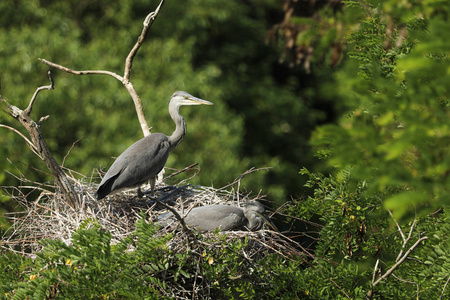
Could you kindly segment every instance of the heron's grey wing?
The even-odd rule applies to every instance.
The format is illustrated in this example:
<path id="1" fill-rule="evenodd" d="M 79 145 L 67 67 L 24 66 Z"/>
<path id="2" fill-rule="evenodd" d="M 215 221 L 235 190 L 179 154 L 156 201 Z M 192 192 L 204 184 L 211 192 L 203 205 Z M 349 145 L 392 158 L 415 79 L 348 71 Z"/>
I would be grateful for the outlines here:
<path id="1" fill-rule="evenodd" d="M 232 206 L 224 205 L 212 205 L 208 206 L 199 207 L 192 209 L 189 213 L 185 218 L 186 224 L 192 227 L 198 228 L 204 231 L 213 231 L 219 227 L 222 231 L 236 229 L 245 225 L 246 221 L 245 217 L 241 208 Z"/>
<path id="2" fill-rule="evenodd" d="M 154 133 L 136 142 L 123 152 L 115 161 L 105 175 L 99 186 L 97 193 L 100 199 L 115 190 L 129 187 L 133 187 L 144 183 L 152 177 L 156 176 L 163 168 L 167 160 L 170 150 L 170 146 L 166 135 L 159 133 Z"/>

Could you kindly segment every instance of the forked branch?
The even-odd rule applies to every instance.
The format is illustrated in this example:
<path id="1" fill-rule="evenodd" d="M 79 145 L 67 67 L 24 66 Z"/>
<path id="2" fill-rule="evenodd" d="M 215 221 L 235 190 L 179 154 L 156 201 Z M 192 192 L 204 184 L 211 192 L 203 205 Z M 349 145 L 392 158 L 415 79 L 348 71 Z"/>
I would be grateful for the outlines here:
<path id="1" fill-rule="evenodd" d="M 139 96 L 134 87 L 130 81 L 130 77 L 133 59 L 146 38 L 148 31 L 152 25 L 160 11 L 161 8 L 165 1 L 166 0 L 161 0 L 161 1 L 155 11 L 148 14 L 144 21 L 142 31 L 136 43 L 129 53 L 125 61 L 124 75 L 122 76 L 110 71 L 100 70 L 90 70 L 80 71 L 71 69 L 44 59 L 39 60 L 51 67 L 76 75 L 94 75 L 92 74 L 108 75 L 113 77 L 121 82 L 127 90 L 133 100 L 140 125 L 145 137 L 150 134 L 150 129 L 144 115 L 142 101 Z"/>
<path id="2" fill-rule="evenodd" d="M 414 220 L 410 228 L 410 232 L 406 238 L 400 226 L 394 218 L 390 210 L 389 213 L 394 220 L 401 236 L 403 241 L 401 250 L 400 250 L 396 260 L 396 263 L 383 274 L 377 278 L 376 275 L 378 273 L 382 274 L 378 267 L 379 263 L 379 258 L 377 261 L 374 268 L 372 280 L 372 288 L 368 291 L 366 299 L 371 299 L 373 295 L 373 288 L 379 284 L 383 280 L 389 277 L 406 259 L 410 254 L 420 243 L 429 238 L 426 236 L 420 237 L 404 254 L 403 252 L 407 244 L 411 238 L 416 222 L 416 220 Z"/>
<path id="3" fill-rule="evenodd" d="M 39 122 L 37 123 L 32 120 L 30 116 L 31 110 L 39 92 L 45 89 L 50 90 L 54 88 L 54 81 L 50 71 L 49 74 L 50 85 L 38 87 L 32 97 L 28 106 L 24 111 L 15 106 L 10 104 L 0 95 L 0 102 L 2 105 L 4 110 L 23 125 L 30 135 L 31 141 L 26 138 L 22 135 L 22 136 L 28 144 L 32 143 L 32 149 L 35 154 L 44 161 L 54 177 L 57 185 L 61 190 L 65 197 L 69 205 L 75 209 L 78 207 L 79 201 L 78 196 L 68 178 L 52 155 L 42 134 L 40 127 L 42 122 L 46 120 L 48 116 L 41 118 Z"/>

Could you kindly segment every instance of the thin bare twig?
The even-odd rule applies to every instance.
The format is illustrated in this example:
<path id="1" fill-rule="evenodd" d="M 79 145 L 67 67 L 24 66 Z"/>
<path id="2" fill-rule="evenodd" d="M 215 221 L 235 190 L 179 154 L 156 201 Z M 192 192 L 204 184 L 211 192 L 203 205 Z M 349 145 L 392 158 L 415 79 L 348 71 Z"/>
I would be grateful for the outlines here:
<path id="1" fill-rule="evenodd" d="M 16 133 L 22 137 L 25 141 L 32 152 L 39 157 L 40 157 L 39 152 L 38 154 L 37 149 L 33 143 L 24 135 L 21 132 L 14 128 L 6 125 L 0 124 L 0 127 L 6 128 Z"/>
<path id="2" fill-rule="evenodd" d="M 446 288 L 450 281 L 450 276 L 449 276 L 445 284 L 441 294 L 439 298 L 439 299 L 443 299 L 443 298 Z"/>
<path id="3" fill-rule="evenodd" d="M 86 138 L 87 137 L 83 137 L 79 139 L 74 142 L 73 143 L 71 147 L 68 151 L 66 155 L 65 155 L 61 164 L 62 169 L 64 166 L 65 161 L 68 156 L 73 148 L 74 148 L 75 144 L 82 140 Z"/>
<path id="4" fill-rule="evenodd" d="M 39 58 L 38 58 L 40 61 L 51 67 L 71 74 L 78 75 L 95 75 L 93 74 L 100 75 L 108 75 L 113 77 L 120 81 L 124 80 L 123 79 L 122 76 L 119 75 L 113 72 L 101 70 L 84 70 L 80 71 L 71 69 L 55 63 L 49 61 L 45 59 Z"/>
<path id="5" fill-rule="evenodd" d="M 195 163 L 186 167 L 181 170 L 178 170 L 178 171 L 171 174 L 164 178 L 164 180 L 168 179 L 177 175 L 183 172 L 185 172 L 193 168 L 198 165 L 198 161 L 197 163 Z"/>
<path id="6" fill-rule="evenodd" d="M 391 211 L 389 209 L 388 212 L 394 221 L 398 229 L 399 233 L 400 233 L 403 240 L 404 243 L 405 241 L 405 237 L 402 230 L 400 226 L 394 217 Z"/>
<path id="7" fill-rule="evenodd" d="M 184 220 L 175 209 L 168 205 L 162 202 L 157 199 L 154 199 L 157 203 L 165 208 L 171 212 L 173 212 L 172 213 L 182 226 L 183 230 L 183 232 L 193 235 L 191 231 L 187 226 Z"/>
<path id="8" fill-rule="evenodd" d="M 343 290 L 331 277 L 330 280 L 344 295 L 348 298 L 346 299 L 351 299 L 351 297 L 344 291 L 346 290 Z"/>
<path id="9" fill-rule="evenodd" d="M 221 190 L 225 189 L 239 182 L 247 175 L 257 171 L 263 170 L 267 170 L 272 169 L 269 167 L 257 168 L 253 167 L 243 173 L 232 182 L 226 185 L 219 189 Z"/>
<path id="10" fill-rule="evenodd" d="M 373 283 L 373 287 L 374 287 L 380 283 L 381 281 L 385 279 L 399 266 L 420 243 L 429 238 L 426 236 L 419 238 L 406 252 L 397 262 L 397 263 L 388 270 L 379 278 Z"/>
<path id="11" fill-rule="evenodd" d="M 128 55 L 125 62 L 125 67 L 123 79 L 125 82 L 129 82 L 130 78 L 131 71 L 132 65 L 133 60 L 140 47 L 143 43 L 147 35 L 148 31 L 152 25 L 159 13 L 159 12 L 165 1 L 166 0 L 162 0 L 154 12 L 149 13 L 145 19 L 143 23 L 143 28 L 141 33 L 136 43 Z"/>
<path id="12" fill-rule="evenodd" d="M 142 101 L 139 96 L 130 80 L 131 69 L 133 60 L 137 52 L 143 43 L 151 26 L 159 13 L 161 8 L 165 1 L 166 0 L 161 0 L 161 1 L 155 11 L 148 14 L 144 21 L 142 31 L 136 43 L 129 53 L 125 61 L 124 75 L 122 76 L 110 71 L 100 70 L 93 70 L 77 71 L 49 61 L 44 59 L 39 58 L 39 60 L 51 67 L 76 75 L 89 75 L 93 74 L 108 75 L 120 81 L 124 86 L 126 88 L 134 103 L 138 119 L 144 136 L 149 136 L 151 130 L 145 118 Z"/>
<path id="13" fill-rule="evenodd" d="M 376 273 L 378 269 L 378 266 L 380 261 L 381 260 L 377 259 L 374 269 L 372 279 L 372 285 L 373 285 L 376 279 Z"/>
<path id="14" fill-rule="evenodd" d="M 54 80 L 52 75 L 50 71 L 48 71 L 48 76 L 51 84 L 50 85 L 38 87 L 32 97 L 28 106 L 24 111 L 25 114 L 29 116 L 31 116 L 30 115 L 32 108 L 33 105 L 37 97 L 38 93 L 42 90 L 46 89 L 49 90 L 53 90 L 54 88 Z"/>
<path id="15" fill-rule="evenodd" d="M 416 221 L 416 219 L 415 218 L 410 228 L 410 230 L 407 237 L 406 238 L 400 226 L 396 220 L 395 219 L 391 211 L 389 209 L 388 211 L 389 213 L 392 218 L 396 224 L 397 228 L 401 235 L 403 241 L 402 248 L 399 252 L 398 257 L 397 255 L 396 261 L 398 261 L 403 254 L 403 251 L 410 239 L 411 239 L 413 231 L 415 227 Z"/>

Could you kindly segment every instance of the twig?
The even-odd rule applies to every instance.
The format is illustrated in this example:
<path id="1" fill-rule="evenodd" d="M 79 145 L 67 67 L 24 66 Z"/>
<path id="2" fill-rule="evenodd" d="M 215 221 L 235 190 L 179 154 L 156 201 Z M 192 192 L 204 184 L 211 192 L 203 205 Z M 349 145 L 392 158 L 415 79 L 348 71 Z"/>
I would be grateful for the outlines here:
<path id="1" fill-rule="evenodd" d="M 388 212 L 394 221 L 398 229 L 398 230 L 400 233 L 403 240 L 404 243 L 405 241 L 405 237 L 402 230 L 400 226 L 396 220 L 393 216 L 392 212 L 389 209 Z"/>
<path id="2" fill-rule="evenodd" d="M 401 235 L 403 241 L 402 248 L 399 252 L 398 257 L 397 255 L 396 261 L 398 261 L 403 254 L 403 251 L 410 239 L 411 239 L 413 231 L 415 227 L 416 221 L 416 219 L 415 218 L 410 228 L 410 230 L 407 238 L 405 238 L 405 236 L 399 224 L 398 223 L 395 219 L 391 211 L 389 209 L 388 211 L 389 213 L 392 218 L 396 224 L 397 228 Z"/>
<path id="3" fill-rule="evenodd" d="M 189 170 L 198 165 L 198 161 L 197 163 L 195 163 L 184 168 L 183 169 L 173 173 L 164 178 L 164 180 L 168 179 L 177 175 L 183 172 L 185 172 Z"/>
<path id="4" fill-rule="evenodd" d="M 21 132 L 14 128 L 6 125 L 0 124 L 0 127 L 3 127 L 8 129 L 16 133 L 22 137 L 25 141 L 32 152 L 39 157 L 40 157 L 39 152 L 38 154 L 37 149 L 33 143 L 24 135 Z"/>
<path id="5" fill-rule="evenodd" d="M 50 71 L 48 71 L 48 76 L 51 84 L 50 85 L 38 87 L 32 97 L 28 106 L 24 111 L 24 113 L 29 117 L 32 109 L 32 107 L 37 97 L 38 93 L 42 90 L 46 89 L 49 90 L 53 90 L 54 88 L 54 80 L 52 75 Z"/>
<path id="6" fill-rule="evenodd" d="M 162 0 L 154 12 L 149 13 L 145 19 L 143 23 L 143 28 L 141 33 L 136 43 L 128 55 L 125 62 L 125 67 L 123 80 L 126 82 L 129 82 L 132 65 L 133 60 L 136 54 L 140 47 L 143 43 L 147 35 L 148 31 L 152 25 L 158 15 L 161 8 L 165 1 L 166 0 Z"/>
<path id="7" fill-rule="evenodd" d="M 300 218 L 285 214 L 278 212 L 275 213 L 281 216 L 291 218 L 291 219 L 300 221 L 304 223 L 309 224 L 318 228 L 321 228 L 325 226 L 305 219 Z"/>
<path id="8" fill-rule="evenodd" d="M 379 278 L 373 283 L 373 287 L 374 287 L 380 283 L 381 281 L 385 279 L 399 266 L 420 243 L 429 238 L 426 236 L 419 238 L 406 252 L 397 262 L 397 263 L 388 270 Z"/>
<path id="9" fill-rule="evenodd" d="M 379 261 L 381 260 L 377 259 L 374 269 L 372 279 L 372 285 L 373 285 L 376 279 L 376 273 L 378 269 Z"/>
<path id="10" fill-rule="evenodd" d="M 102 75 L 108 75 L 113 77 L 120 81 L 124 80 L 121 76 L 113 72 L 101 70 L 85 70 L 79 71 L 71 69 L 55 63 L 49 61 L 45 59 L 39 58 L 38 58 L 40 61 L 49 66 L 56 69 L 64 71 L 71 74 L 78 75 L 95 75 L 93 74 Z"/>
<path id="11" fill-rule="evenodd" d="M 335 286 L 336 284 L 336 287 L 348 298 L 346 299 L 351 299 L 351 297 L 344 291 L 346 290 L 343 290 L 331 277 L 330 280 Z"/>
<path id="12" fill-rule="evenodd" d="M 135 105 L 135 108 L 140 125 L 143 132 L 144 136 L 148 136 L 150 133 L 150 128 L 145 118 L 142 101 L 136 91 L 130 80 L 130 75 L 132 66 L 132 62 L 137 52 L 144 41 L 149 29 L 155 20 L 165 0 L 162 0 L 155 11 L 148 14 L 143 23 L 143 29 L 136 43 L 129 53 L 125 61 L 124 75 L 122 76 L 110 71 L 100 70 L 93 70 L 77 71 L 49 61 L 44 59 L 39 58 L 40 61 L 51 67 L 76 75 L 89 75 L 93 74 L 108 75 L 120 81 L 127 90 Z"/>
<path id="13" fill-rule="evenodd" d="M 163 202 L 159 201 L 158 199 L 154 199 L 156 202 L 157 203 L 163 207 L 171 212 L 180 223 L 183 228 L 183 232 L 187 233 L 193 236 L 192 231 L 186 226 L 186 222 L 184 222 L 184 218 L 182 218 L 178 212 L 175 209 L 168 205 Z"/>
<path id="14" fill-rule="evenodd" d="M 267 170 L 272 169 L 269 167 L 259 168 L 255 168 L 253 167 L 243 173 L 232 182 L 226 185 L 219 189 L 221 190 L 225 189 L 239 182 L 247 175 L 257 171 L 263 170 Z"/>
<path id="15" fill-rule="evenodd" d="M 450 280 L 450 276 L 449 276 L 445 284 L 441 294 L 439 298 L 439 299 L 443 299 L 444 294 L 447 286 Z"/>
<path id="16" fill-rule="evenodd" d="M 64 167 L 64 164 L 66 159 L 70 153 L 73 148 L 74 148 L 75 144 L 82 140 L 86 138 L 87 137 L 83 137 L 79 139 L 74 142 L 73 143 L 71 147 L 68 151 L 66 155 L 65 155 L 61 164 L 61 167 Z"/>

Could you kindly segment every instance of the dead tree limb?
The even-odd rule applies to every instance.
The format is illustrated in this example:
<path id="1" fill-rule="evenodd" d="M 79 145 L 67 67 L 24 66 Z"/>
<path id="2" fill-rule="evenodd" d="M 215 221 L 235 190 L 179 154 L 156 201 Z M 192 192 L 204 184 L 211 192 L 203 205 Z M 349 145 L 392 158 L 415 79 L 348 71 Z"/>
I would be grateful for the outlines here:
<path id="1" fill-rule="evenodd" d="M 131 82 L 130 79 L 132 64 L 134 58 L 145 39 L 149 30 L 156 18 L 165 1 L 166 0 L 161 0 L 161 1 L 155 11 L 148 14 L 144 21 L 142 31 L 136 43 L 129 53 L 125 61 L 124 75 L 121 76 L 113 72 L 101 70 L 95 70 L 77 71 L 41 58 L 39 60 L 51 67 L 76 75 L 89 75 L 93 74 L 108 75 L 120 81 L 128 91 L 134 103 L 139 122 L 143 131 L 144 137 L 151 133 L 143 111 L 142 101 Z"/>
<path id="2" fill-rule="evenodd" d="M 396 259 L 396 263 L 377 279 L 376 276 L 377 272 L 381 273 L 381 272 L 378 266 L 379 264 L 379 258 L 376 262 L 373 273 L 372 282 L 372 288 L 368 291 L 366 299 L 372 299 L 374 287 L 378 285 L 381 281 L 389 277 L 406 259 L 410 254 L 420 243 L 429 238 L 426 236 L 420 237 L 404 254 L 403 252 L 407 244 L 411 238 L 416 223 L 416 219 L 412 224 L 407 238 L 405 236 L 400 226 L 394 218 L 391 212 L 388 211 L 391 216 L 394 220 L 401 236 L 403 241 L 402 247 Z"/>
<path id="3" fill-rule="evenodd" d="M 30 116 L 33 105 L 39 92 L 45 89 L 50 90 L 54 89 L 54 80 L 49 70 L 48 74 L 51 84 L 47 86 L 38 87 L 32 97 L 28 106 L 24 111 L 15 106 L 10 104 L 0 95 L 0 102 L 4 110 L 10 115 L 21 123 L 29 133 L 33 147 L 36 150 L 34 152 L 44 161 L 54 177 L 57 185 L 61 190 L 70 206 L 76 209 L 78 206 L 79 200 L 78 196 L 68 178 L 50 152 L 40 128 L 42 122 L 46 120 L 48 116 L 41 118 L 38 123 L 34 122 Z"/>

